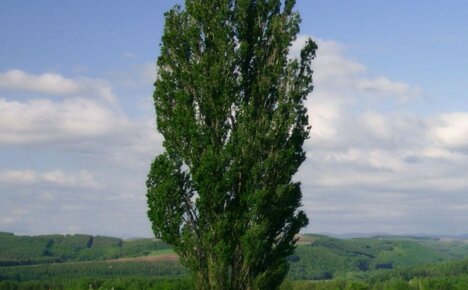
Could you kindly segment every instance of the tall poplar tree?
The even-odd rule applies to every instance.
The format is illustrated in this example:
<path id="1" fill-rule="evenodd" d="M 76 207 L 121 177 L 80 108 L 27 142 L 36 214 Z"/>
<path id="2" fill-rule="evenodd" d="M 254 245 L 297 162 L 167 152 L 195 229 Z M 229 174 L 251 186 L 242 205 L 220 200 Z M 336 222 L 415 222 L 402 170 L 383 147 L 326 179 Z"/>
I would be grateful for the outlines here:
<path id="1" fill-rule="evenodd" d="M 186 0 L 184 8 L 177 6 L 165 14 L 165 24 L 160 53 L 157 63 L 159 70 L 155 84 L 154 101 L 156 112 L 157 129 L 164 137 L 165 152 L 155 158 L 147 182 L 148 213 L 155 235 L 173 246 L 182 263 L 190 269 L 197 289 L 276 289 L 288 272 L 286 257 L 295 249 L 298 231 L 309 223 L 305 213 L 300 209 L 302 196 L 300 183 L 291 180 L 306 157 L 302 147 L 309 134 L 308 118 L 304 100 L 312 90 L 311 60 L 315 57 L 316 44 L 309 38 L 297 59 L 288 58 L 289 49 L 299 31 L 300 16 L 293 9 L 295 0 Z"/>

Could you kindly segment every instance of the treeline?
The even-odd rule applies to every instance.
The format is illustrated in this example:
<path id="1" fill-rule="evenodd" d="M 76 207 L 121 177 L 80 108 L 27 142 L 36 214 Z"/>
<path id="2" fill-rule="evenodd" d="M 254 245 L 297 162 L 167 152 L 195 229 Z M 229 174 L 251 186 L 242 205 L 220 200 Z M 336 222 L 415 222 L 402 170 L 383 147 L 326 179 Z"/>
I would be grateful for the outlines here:
<path id="1" fill-rule="evenodd" d="M 86 278 L 56 279 L 45 281 L 29 281 L 25 282 L 11 281 L 0 281 L 0 290 L 47 290 L 51 289 L 56 290 L 82 290 L 86 289 L 115 290 L 178 290 L 182 289 L 186 290 L 190 290 L 194 289 L 189 278 L 156 278 L 140 277 L 136 277 L 110 278 Z"/>
<path id="2" fill-rule="evenodd" d="M 188 271 L 182 267 L 175 261 L 160 261 L 156 262 L 92 262 L 39 265 L 0 268 L 0 289 L 90 289 L 90 285 L 94 289 L 192 289 Z M 326 290 L 339 289 L 382 290 L 422 290 L 441 289 L 446 290 L 455 289 L 464 290 L 468 289 L 468 259 L 460 261 L 455 261 L 425 265 L 403 267 L 398 269 L 348 273 L 341 277 L 329 280 L 313 281 L 296 280 L 288 279 L 281 285 L 281 290 L 307 290 L 311 289 Z"/>
<path id="3" fill-rule="evenodd" d="M 165 261 L 141 262 L 81 262 L 4 267 L 0 267 L 0 290 L 37 290 L 60 289 L 72 290 L 77 289 L 112 289 L 116 290 L 120 289 L 139 290 L 149 289 L 176 290 L 182 289 L 187 290 L 193 289 L 187 270 L 176 261 L 164 260 Z"/>
<path id="4" fill-rule="evenodd" d="M 50 264 L 4 267 L 0 267 L 0 281 L 4 280 L 8 280 L 20 282 L 36 280 L 39 281 L 47 281 L 55 279 L 64 280 L 71 279 L 76 277 L 97 278 L 114 278 L 136 276 L 142 277 L 183 276 L 187 274 L 187 270 L 176 261 L 169 261 L 148 262 L 90 262 L 72 263 Z"/>
<path id="5" fill-rule="evenodd" d="M 366 276 L 365 278 L 373 283 L 390 280 L 391 279 L 396 278 L 408 281 L 412 280 L 414 278 L 438 278 L 461 277 L 468 276 L 468 258 L 463 260 L 446 262 L 434 264 L 424 265 L 420 265 L 409 267 L 403 267 L 390 271 L 379 271 L 373 272 Z"/>
<path id="6" fill-rule="evenodd" d="M 333 280 L 311 281 L 300 281 L 288 280 L 283 283 L 281 290 L 349 290 L 353 289 L 358 290 L 436 290 L 464 290 L 468 289 L 468 259 L 460 261 L 452 261 L 448 262 L 399 268 L 394 270 L 385 270 L 371 271 L 366 273 L 360 272 L 349 273 L 342 277 Z"/>
<path id="7" fill-rule="evenodd" d="M 361 281 L 340 279 L 328 281 L 292 281 L 287 279 L 280 288 L 280 290 L 464 290 L 468 289 L 468 275 L 463 276 L 449 277 L 446 278 L 436 277 L 415 278 L 409 281 L 398 278 L 393 278 L 389 280 L 373 283 L 366 281 Z"/>
<path id="8" fill-rule="evenodd" d="M 52 235 L 30 236 L 19 236 L 9 233 L 0 233 L 0 266 L 26 265 L 75 261 L 88 261 L 114 259 L 124 257 L 132 257 L 148 255 L 155 251 L 163 249 L 169 249 L 169 246 L 163 242 L 152 239 L 143 239 L 127 241 L 117 238 L 101 236 L 79 235 Z"/>

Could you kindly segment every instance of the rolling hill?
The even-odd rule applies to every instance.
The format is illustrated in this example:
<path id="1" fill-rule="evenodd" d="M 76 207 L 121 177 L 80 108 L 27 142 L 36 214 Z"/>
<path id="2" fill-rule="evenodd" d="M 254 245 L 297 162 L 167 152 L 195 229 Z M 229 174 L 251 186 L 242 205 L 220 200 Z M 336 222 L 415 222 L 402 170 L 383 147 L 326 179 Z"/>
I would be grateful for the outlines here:
<path id="1" fill-rule="evenodd" d="M 143 280 L 149 283 L 159 283 L 163 280 L 172 285 L 186 284 L 189 272 L 179 264 L 177 257 L 167 244 L 154 239 L 123 240 L 111 237 L 83 235 L 58 235 L 20 236 L 9 233 L 0 233 L 0 282 L 9 283 L 22 283 L 26 281 L 71 281 L 75 279 L 90 281 L 102 281 L 121 279 L 126 283 Z M 348 289 L 330 285 L 348 285 L 346 281 L 358 281 L 356 285 L 379 285 L 396 277 L 406 285 L 413 278 L 429 279 L 428 273 L 443 280 L 443 273 L 454 273 L 465 279 L 468 273 L 464 272 L 468 267 L 468 241 L 462 238 L 386 236 L 382 235 L 371 237 L 342 239 L 321 235 L 308 234 L 301 237 L 299 245 L 294 254 L 289 257 L 290 266 L 289 279 L 296 285 L 303 284 L 299 281 L 317 281 L 306 283 L 303 289 Z M 329 284 L 321 284 L 323 280 L 329 280 Z M 327 285 L 322 288 L 316 285 Z"/>
<path id="2" fill-rule="evenodd" d="M 128 257 L 146 256 L 155 251 L 165 249 L 169 249 L 169 246 L 163 242 L 153 239 L 122 240 L 118 238 L 101 236 L 95 236 L 79 234 L 75 235 L 51 235 L 29 236 L 20 236 L 9 233 L 2 232 L 0 235 L 0 266 L 26 265 L 52 263 L 104 260 Z"/>

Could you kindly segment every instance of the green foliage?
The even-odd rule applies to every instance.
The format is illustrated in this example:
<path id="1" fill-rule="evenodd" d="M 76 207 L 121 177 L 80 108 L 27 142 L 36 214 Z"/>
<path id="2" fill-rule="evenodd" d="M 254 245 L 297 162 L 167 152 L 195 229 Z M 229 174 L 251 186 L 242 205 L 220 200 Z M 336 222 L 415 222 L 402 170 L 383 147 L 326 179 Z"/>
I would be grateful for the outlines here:
<path id="1" fill-rule="evenodd" d="M 308 222 L 304 212 L 300 210 L 302 195 L 299 183 L 291 180 L 306 156 L 302 146 L 309 133 L 308 118 L 304 100 L 312 90 L 311 60 L 315 57 L 316 44 L 309 38 L 298 59 L 288 58 L 289 48 L 299 31 L 300 17 L 293 10 L 295 0 L 186 0 L 184 8 L 176 7 L 166 13 L 154 95 L 158 131 L 164 136 L 165 152 L 155 158 L 147 180 L 149 215 L 156 236 L 171 244 L 179 255 L 182 263 L 192 269 L 198 289 L 275 289 L 284 278 L 288 270 L 287 258 L 295 248 L 295 236 Z"/>

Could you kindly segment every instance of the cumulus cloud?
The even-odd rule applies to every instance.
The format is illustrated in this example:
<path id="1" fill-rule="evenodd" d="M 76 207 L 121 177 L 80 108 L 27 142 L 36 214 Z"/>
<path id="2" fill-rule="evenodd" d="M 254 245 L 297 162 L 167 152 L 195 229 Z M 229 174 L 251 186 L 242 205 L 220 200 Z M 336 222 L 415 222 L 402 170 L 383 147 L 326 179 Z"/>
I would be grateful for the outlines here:
<path id="1" fill-rule="evenodd" d="M 291 57 L 298 57 L 301 49 L 304 45 L 306 40 L 310 37 L 318 44 L 317 56 L 313 64 L 313 69 L 317 72 L 314 76 L 314 83 L 317 89 L 321 91 L 329 90 L 334 91 L 340 90 L 341 91 L 347 90 L 347 94 L 358 94 L 359 97 L 393 97 L 400 101 L 405 101 L 421 95 L 421 90 L 419 87 L 410 85 L 400 81 L 393 81 L 384 76 L 376 77 L 367 76 L 368 70 L 366 66 L 346 56 L 346 47 L 343 45 L 334 41 L 328 40 L 302 35 L 293 43 L 290 49 L 290 53 Z"/>
<path id="2" fill-rule="evenodd" d="M 307 104 L 310 122 L 312 126 L 311 137 L 305 144 L 308 158 L 301 168 L 296 178 L 302 181 L 304 196 L 304 207 L 311 220 L 308 231 L 321 232 L 374 232 L 411 233 L 459 233 L 464 230 L 460 223 L 453 223 L 453 215 L 463 219 L 468 217 L 457 204 L 468 203 L 466 196 L 468 189 L 468 118 L 467 112 L 452 112 L 430 115 L 421 115 L 406 112 L 405 102 L 418 100 L 420 106 L 425 106 L 424 100 L 414 98 L 421 94 L 421 89 L 417 86 L 384 77 L 370 77 L 376 73 L 371 72 L 362 64 L 348 57 L 346 47 L 336 42 L 318 39 L 317 59 L 313 62 L 315 91 L 308 97 Z M 293 57 L 307 38 L 303 36 L 298 39 L 290 50 Z M 434 219 L 434 212 L 439 217 Z"/>
<path id="3" fill-rule="evenodd" d="M 154 64 L 143 64 L 129 68 L 130 82 L 121 82 L 115 78 L 108 81 L 85 78 L 67 78 L 57 73 L 33 74 L 18 70 L 11 70 L 0 74 L 0 100 L 0 157 L 3 169 L 0 168 L 0 222 L 3 230 L 32 234 L 56 232 L 79 232 L 133 236 L 150 235 L 151 231 L 146 217 L 145 186 L 146 174 L 152 159 L 162 150 L 162 137 L 155 131 L 154 111 L 148 109 L 142 114 L 135 108 L 122 107 L 121 103 L 140 102 L 143 97 L 135 100 L 135 95 L 150 98 L 155 71 Z M 129 95 L 128 99 L 114 100 L 113 91 L 117 88 Z M 24 169 L 10 169 L 15 168 L 22 165 Z M 18 96 L 13 91 L 23 92 Z M 16 208 L 23 211 L 12 212 Z M 152 108 L 151 101 L 147 107 Z"/>
<path id="4" fill-rule="evenodd" d="M 110 86 L 106 81 L 80 77 L 82 78 L 70 79 L 56 73 L 45 73 L 37 75 L 28 73 L 18 69 L 12 69 L 0 74 L 0 88 L 3 89 L 28 92 L 33 92 L 52 95 L 63 96 L 97 96 L 109 101 L 113 101 L 115 97 Z"/>
<path id="5" fill-rule="evenodd" d="M 415 232 L 459 233 L 467 228 L 465 222 L 453 222 L 454 216 L 460 221 L 468 221 L 466 210 L 468 186 L 468 112 L 446 112 L 441 114 L 421 115 L 409 113 L 405 105 L 413 101 L 424 107 L 424 100 L 414 98 L 422 94 L 418 86 L 376 74 L 361 63 L 347 56 L 347 47 L 337 42 L 319 39 L 317 58 L 313 64 L 315 89 L 307 101 L 309 121 L 312 126 L 311 137 L 305 144 L 307 158 L 296 177 L 303 183 L 304 207 L 310 219 L 310 225 L 306 232 L 361 232 L 365 231 L 398 233 Z M 40 233 L 47 233 L 53 231 L 110 234 L 150 235 L 150 227 L 146 218 L 145 189 L 144 183 L 149 166 L 154 156 L 162 151 L 162 137 L 155 132 L 155 124 L 150 97 L 146 98 L 140 114 L 125 112 L 118 102 L 110 103 L 98 98 L 81 97 L 84 90 L 76 87 L 84 84 L 79 79 L 55 78 L 56 90 L 51 90 L 52 86 L 39 86 L 48 82 L 43 77 L 28 91 L 69 97 L 62 99 L 12 99 L 0 98 L 0 146 L 15 153 L 22 165 L 37 162 L 42 169 L 51 160 L 56 162 L 48 169 L 0 170 L 0 187 L 16 188 L 14 192 L 0 190 L 0 224 L 7 230 Z M 150 95 L 156 71 L 153 62 L 129 68 L 129 72 L 113 75 L 114 86 L 109 91 L 119 86 L 132 96 Z M 296 57 L 307 36 L 300 36 L 291 48 L 291 56 Z M 2 83 L 6 78 L 5 72 L 0 79 L 0 88 L 20 90 L 10 81 Z M 22 72 L 31 80 L 38 80 L 44 75 L 33 75 Z M 26 200 L 21 212 L 11 212 Z M 37 223 L 42 219 L 52 223 Z M 16 150 L 26 153 L 24 157 Z M 64 167 L 59 166 L 63 159 Z"/>
<path id="6" fill-rule="evenodd" d="M 342 84 L 349 84 L 354 77 L 365 73 L 367 69 L 364 65 L 344 56 L 345 47 L 337 42 L 319 39 L 315 40 L 318 44 L 317 57 L 313 64 L 314 70 L 318 72 L 315 76 L 314 80 L 316 84 L 327 84 L 331 83 L 335 85 L 338 83 L 342 82 Z M 296 42 L 301 46 L 303 45 L 300 43 L 305 41 L 306 37 L 299 37 Z"/>
<path id="7" fill-rule="evenodd" d="M 141 168 L 146 165 L 156 154 L 162 150 L 162 136 L 155 129 L 154 117 L 146 117 L 131 119 L 119 109 L 106 103 L 102 103 L 88 99 L 76 98 L 66 99 L 62 101 L 54 101 L 47 99 L 36 99 L 24 101 L 10 101 L 0 98 L 0 145 L 5 147 L 17 145 L 28 146 L 41 146 L 45 148 L 53 148 L 60 151 L 66 155 L 71 151 L 80 152 L 87 152 L 97 158 L 124 167 Z"/>
<path id="8" fill-rule="evenodd" d="M 63 141 L 64 140 L 75 140 L 80 139 L 93 138 L 112 133 L 119 130 L 124 130 L 130 125 L 125 116 L 121 115 L 108 107 L 90 99 L 78 98 L 66 99 L 62 101 L 53 101 L 49 99 L 35 99 L 24 101 L 10 101 L 0 97 L 0 144 L 20 144 Z"/>

